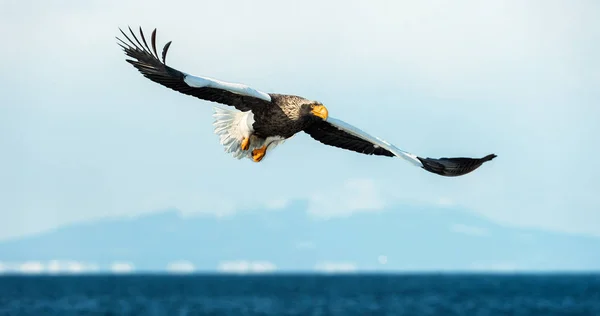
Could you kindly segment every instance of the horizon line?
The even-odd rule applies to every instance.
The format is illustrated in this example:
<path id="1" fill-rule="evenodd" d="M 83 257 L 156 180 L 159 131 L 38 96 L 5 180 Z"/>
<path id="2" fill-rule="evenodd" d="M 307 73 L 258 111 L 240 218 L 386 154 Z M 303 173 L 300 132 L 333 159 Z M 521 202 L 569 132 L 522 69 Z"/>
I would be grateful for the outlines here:
<path id="1" fill-rule="evenodd" d="M 30 272 L 8 271 L 0 272 L 0 277 L 15 276 L 25 276 L 29 277 L 42 276 L 55 277 L 66 276 L 70 277 L 87 276 L 189 276 L 295 276 L 296 275 L 301 276 L 308 275 L 312 276 L 341 275 L 356 276 L 379 275 L 397 276 L 410 275 L 493 275 L 497 274 L 502 275 L 571 275 L 575 274 L 580 275 L 600 275 L 600 269 L 594 270 L 570 270 L 566 269 L 546 270 L 480 270 L 474 269 L 470 270 L 466 269 L 462 270 L 379 270 L 363 269 L 365 270 L 343 271 L 294 270 L 286 270 L 263 272 L 230 272 L 211 270 L 204 270 L 189 272 L 172 272 L 164 270 L 140 270 L 128 272 L 95 271 L 77 272 Z"/>

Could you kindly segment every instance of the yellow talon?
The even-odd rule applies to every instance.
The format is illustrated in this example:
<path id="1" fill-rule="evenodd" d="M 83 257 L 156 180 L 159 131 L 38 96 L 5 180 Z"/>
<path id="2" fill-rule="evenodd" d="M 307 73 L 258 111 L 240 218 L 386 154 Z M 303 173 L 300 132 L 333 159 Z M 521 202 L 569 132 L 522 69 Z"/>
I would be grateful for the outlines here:
<path id="1" fill-rule="evenodd" d="M 252 157 L 254 162 L 260 162 L 264 157 L 266 153 L 267 146 L 263 146 L 263 147 L 256 149 L 252 151 Z"/>
<path id="2" fill-rule="evenodd" d="M 241 149 L 245 151 L 249 149 L 250 144 L 250 140 L 249 137 L 247 137 L 243 139 L 241 143 Z"/>

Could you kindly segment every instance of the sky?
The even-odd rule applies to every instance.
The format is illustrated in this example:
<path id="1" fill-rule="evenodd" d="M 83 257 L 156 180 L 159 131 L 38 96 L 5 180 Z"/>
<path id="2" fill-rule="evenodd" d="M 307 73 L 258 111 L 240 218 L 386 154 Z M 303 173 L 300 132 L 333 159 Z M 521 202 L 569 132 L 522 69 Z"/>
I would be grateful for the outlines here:
<path id="1" fill-rule="evenodd" d="M 316 220 L 332 220 L 399 204 L 456 206 L 500 224 L 579 234 L 600 236 L 600 201 L 596 196 L 600 186 L 600 169 L 593 167 L 599 148 L 600 54 L 600 3 L 593 1 L 458 1 L 234 1 L 143 1 L 27 1 L 5 0 L 0 3 L 0 36 L 4 44 L 0 54 L 0 241 L 23 237 L 70 224 L 107 218 L 135 216 L 174 207 L 186 214 L 233 215 L 248 207 L 280 208 L 293 199 L 307 199 L 309 215 Z M 269 153 L 260 164 L 227 156 L 212 129 L 212 104 L 177 93 L 145 79 L 127 62 L 114 37 L 126 26 L 158 29 L 159 46 L 172 40 L 167 63 L 184 72 L 245 84 L 262 91 L 295 94 L 324 103 L 332 115 L 415 154 L 431 157 L 482 156 L 493 152 L 499 157 L 464 177 L 446 178 L 420 170 L 402 160 L 361 155 L 323 145 L 301 134 Z"/>

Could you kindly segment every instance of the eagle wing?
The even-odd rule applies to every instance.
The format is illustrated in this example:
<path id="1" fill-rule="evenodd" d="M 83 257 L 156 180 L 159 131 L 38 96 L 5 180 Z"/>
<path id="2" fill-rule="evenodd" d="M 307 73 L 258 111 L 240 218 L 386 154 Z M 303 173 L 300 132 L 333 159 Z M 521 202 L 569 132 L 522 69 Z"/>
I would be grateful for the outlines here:
<path id="1" fill-rule="evenodd" d="M 467 158 L 463 157 L 455 158 L 423 158 L 400 149 L 384 140 L 369 134 L 349 124 L 329 116 L 326 121 L 321 121 L 304 130 L 308 134 L 314 139 L 324 144 L 369 155 L 376 155 L 402 158 L 414 165 L 436 174 L 444 176 L 459 176 L 464 175 L 473 171 L 479 167 L 485 162 L 491 160 L 497 156 L 493 153 L 482 158 Z"/>
<path id="2" fill-rule="evenodd" d="M 242 84 L 226 82 L 206 77 L 195 76 L 185 73 L 166 65 L 166 55 L 171 44 L 171 41 L 164 45 L 162 52 L 162 61 L 159 57 L 156 47 L 156 29 L 154 29 L 151 35 L 152 51 L 147 43 L 141 28 L 139 30 L 141 42 L 130 28 L 129 29 L 134 42 L 123 30 L 119 29 L 128 42 L 117 37 L 126 55 L 133 59 L 125 59 L 143 74 L 147 78 L 173 90 L 205 100 L 232 106 L 242 111 L 247 111 L 271 102 L 271 98 L 269 94 L 252 88 Z"/>

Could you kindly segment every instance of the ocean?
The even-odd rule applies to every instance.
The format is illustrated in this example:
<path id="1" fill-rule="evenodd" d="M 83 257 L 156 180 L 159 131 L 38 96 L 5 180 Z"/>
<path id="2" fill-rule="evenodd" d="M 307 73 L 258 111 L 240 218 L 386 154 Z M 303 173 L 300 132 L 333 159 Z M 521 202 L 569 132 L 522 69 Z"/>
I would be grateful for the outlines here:
<path id="1" fill-rule="evenodd" d="M 600 315 L 600 274 L 578 275 L 501 275 L 472 274 L 318 275 L 217 275 L 126 275 L 50 276 L 0 276 L 0 315 L 198 315 L 370 315 L 542 315 Z"/>

